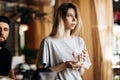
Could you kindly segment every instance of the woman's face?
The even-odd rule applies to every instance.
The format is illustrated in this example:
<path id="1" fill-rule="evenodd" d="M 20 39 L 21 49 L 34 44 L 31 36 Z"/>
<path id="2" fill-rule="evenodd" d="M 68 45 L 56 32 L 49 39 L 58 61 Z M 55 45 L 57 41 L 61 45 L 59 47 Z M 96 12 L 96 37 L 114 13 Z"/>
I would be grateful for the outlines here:
<path id="1" fill-rule="evenodd" d="M 66 15 L 65 19 L 64 23 L 65 21 L 65 30 L 72 30 L 76 27 L 77 21 L 77 19 L 75 11 L 73 8 L 69 8 Z"/>

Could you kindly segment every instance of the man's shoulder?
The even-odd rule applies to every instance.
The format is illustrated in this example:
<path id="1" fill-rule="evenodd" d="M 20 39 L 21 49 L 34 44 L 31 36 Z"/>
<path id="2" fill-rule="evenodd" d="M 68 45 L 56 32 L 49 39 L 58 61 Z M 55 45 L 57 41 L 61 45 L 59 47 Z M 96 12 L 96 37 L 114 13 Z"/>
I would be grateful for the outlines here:
<path id="1" fill-rule="evenodd" d="M 11 54 L 10 50 L 5 47 L 3 47 L 2 50 L 3 51 L 9 54 Z"/>
<path id="2" fill-rule="evenodd" d="M 6 47 L 2 47 L 3 50 L 9 51 Z"/>

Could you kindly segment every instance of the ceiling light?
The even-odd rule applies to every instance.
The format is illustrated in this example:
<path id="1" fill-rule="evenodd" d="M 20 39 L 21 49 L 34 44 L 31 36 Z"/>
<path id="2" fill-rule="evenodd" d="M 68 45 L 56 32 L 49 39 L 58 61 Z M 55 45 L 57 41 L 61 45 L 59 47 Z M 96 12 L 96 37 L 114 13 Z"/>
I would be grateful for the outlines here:
<path id="1" fill-rule="evenodd" d="M 113 1 L 118 2 L 120 0 L 115 0 Z"/>
<path id="2" fill-rule="evenodd" d="M 29 27 L 28 26 L 27 24 L 20 24 L 20 30 L 25 31 L 27 31 Z"/>

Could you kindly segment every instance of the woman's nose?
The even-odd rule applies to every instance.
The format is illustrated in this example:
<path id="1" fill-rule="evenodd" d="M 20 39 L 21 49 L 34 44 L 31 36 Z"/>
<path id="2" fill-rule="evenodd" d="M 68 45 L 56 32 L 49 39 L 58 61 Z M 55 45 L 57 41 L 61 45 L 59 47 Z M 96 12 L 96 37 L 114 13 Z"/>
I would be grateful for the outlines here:
<path id="1" fill-rule="evenodd" d="M 76 17 L 75 18 L 74 16 L 72 21 L 76 21 L 77 20 Z"/>

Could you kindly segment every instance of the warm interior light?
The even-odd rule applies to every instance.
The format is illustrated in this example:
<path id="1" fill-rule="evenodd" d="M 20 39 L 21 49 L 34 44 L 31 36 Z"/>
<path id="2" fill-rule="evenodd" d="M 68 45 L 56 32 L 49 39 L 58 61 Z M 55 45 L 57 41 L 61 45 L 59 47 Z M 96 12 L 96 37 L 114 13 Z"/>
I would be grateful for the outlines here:
<path id="1" fill-rule="evenodd" d="M 113 30 L 114 35 L 117 35 L 115 36 L 120 35 L 120 25 L 114 25 Z"/>
<path id="2" fill-rule="evenodd" d="M 29 28 L 27 24 L 21 24 L 20 26 L 20 30 L 25 31 L 27 31 Z"/>
<path id="3" fill-rule="evenodd" d="M 19 22 L 21 21 L 21 18 L 19 16 L 16 21 Z"/>
<path id="4" fill-rule="evenodd" d="M 118 2 L 120 0 L 115 0 L 113 1 Z"/>

